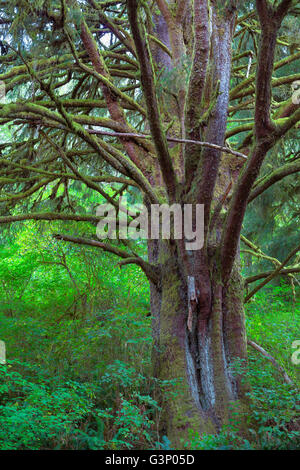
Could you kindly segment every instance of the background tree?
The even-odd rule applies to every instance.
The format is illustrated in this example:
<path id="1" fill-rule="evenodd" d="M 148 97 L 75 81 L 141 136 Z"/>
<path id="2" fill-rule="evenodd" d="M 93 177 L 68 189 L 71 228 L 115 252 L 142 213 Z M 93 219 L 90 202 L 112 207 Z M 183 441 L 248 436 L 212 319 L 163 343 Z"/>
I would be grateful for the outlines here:
<path id="1" fill-rule="evenodd" d="M 125 193 L 148 204 L 201 203 L 205 205 L 205 237 L 203 250 L 187 252 L 184 240 L 149 241 L 147 258 L 139 247 L 124 239 L 112 244 L 90 238 L 61 233 L 55 238 L 75 243 L 96 246 L 122 258 L 121 264 L 135 263 L 140 266 L 149 279 L 151 288 L 151 309 L 155 342 L 154 365 L 156 374 L 162 381 L 182 377 L 181 393 L 164 406 L 162 429 L 175 445 L 190 426 L 200 431 L 217 430 L 229 419 L 229 404 L 235 400 L 243 411 L 247 389 L 241 375 L 233 375 L 232 367 L 236 360 L 247 360 L 244 315 L 244 296 L 239 259 L 239 241 L 247 206 L 276 183 L 300 170 L 298 151 L 292 142 L 300 114 L 298 100 L 292 99 L 286 87 L 300 79 L 295 65 L 300 55 L 296 34 L 297 1 L 226 2 L 206 1 L 183 2 L 93 1 L 79 2 L 63 0 L 34 2 L 28 1 L 1 2 L 1 61 L 3 72 L 0 76 L 6 87 L 7 101 L 1 106 L 0 117 L 6 140 L 1 145 L 1 224 L 30 219 L 86 222 L 89 231 L 98 222 L 94 207 L 105 200 L 118 207 L 118 199 Z M 297 260 L 290 266 L 298 251 L 297 244 L 277 264 L 273 273 L 263 273 L 262 279 L 270 280 L 284 269 L 299 271 Z M 271 172 L 264 164 L 279 144 L 282 148 L 283 164 Z M 79 201 L 83 196 L 82 188 L 93 191 L 96 202 L 85 214 Z M 260 254 L 260 248 L 245 238 L 241 238 L 252 252 Z M 263 283 L 245 295 L 248 301 Z"/>

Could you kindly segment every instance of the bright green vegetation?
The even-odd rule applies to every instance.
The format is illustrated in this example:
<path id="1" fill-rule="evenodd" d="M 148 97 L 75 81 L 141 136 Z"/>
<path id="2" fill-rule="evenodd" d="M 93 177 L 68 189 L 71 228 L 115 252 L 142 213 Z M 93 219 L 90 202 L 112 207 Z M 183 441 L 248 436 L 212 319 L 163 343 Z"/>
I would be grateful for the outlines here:
<path id="1" fill-rule="evenodd" d="M 0 449 L 187 449 L 300 449 L 299 388 L 300 337 L 299 333 L 300 213 L 298 205 L 300 161 L 299 130 L 300 62 L 299 9 L 295 0 L 224 1 L 180 0 L 0 0 L 0 341 L 6 342 L 7 364 L 0 364 Z M 130 209 L 135 203 L 205 204 L 203 252 L 191 253 L 178 239 L 157 243 L 122 239 L 119 223 L 115 239 L 99 236 L 97 206 L 107 203 L 117 207 L 125 195 Z M 246 328 L 248 334 L 249 362 L 247 358 Z"/>
<path id="2" fill-rule="evenodd" d="M 73 246 L 54 241 L 48 225 L 44 223 L 38 226 L 32 221 L 14 227 L 14 232 L 5 235 L 7 243 L 1 245 L 0 256 L 1 289 L 0 324 L 0 338 L 6 342 L 8 363 L 0 366 L 0 449 L 137 449 L 170 448 L 168 436 L 158 436 L 160 409 L 157 404 L 158 395 L 163 394 L 164 400 L 169 400 L 181 388 L 174 383 L 160 383 L 151 376 L 151 318 L 149 314 L 149 294 L 148 285 L 142 272 L 136 266 L 118 267 L 116 258 L 92 248 Z M 299 367 L 291 362 L 292 344 L 297 338 L 299 319 L 299 303 L 295 302 L 288 281 L 281 281 L 259 292 L 253 301 L 247 304 L 247 326 L 249 337 L 262 346 L 282 365 L 296 386 L 284 384 L 281 374 L 264 358 L 250 347 L 250 375 L 252 386 L 251 415 L 248 416 L 249 434 L 246 439 L 237 435 L 235 420 L 217 436 L 200 436 L 192 429 L 186 447 L 192 449 L 242 448 L 295 449 L 299 444 L 299 396 L 296 385 L 300 384 Z"/>

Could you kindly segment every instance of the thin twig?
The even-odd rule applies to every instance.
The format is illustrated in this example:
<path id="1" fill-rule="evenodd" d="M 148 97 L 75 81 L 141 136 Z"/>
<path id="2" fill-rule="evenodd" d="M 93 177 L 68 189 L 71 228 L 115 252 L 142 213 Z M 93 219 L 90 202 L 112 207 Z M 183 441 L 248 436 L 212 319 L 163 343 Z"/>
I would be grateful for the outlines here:
<path id="1" fill-rule="evenodd" d="M 237 151 L 235 151 L 227 147 L 222 146 L 212 143 L 194 140 L 177 138 L 173 137 L 168 137 L 167 135 L 166 139 L 170 142 L 174 142 L 188 144 L 192 144 L 210 148 L 220 150 L 226 153 L 230 154 L 247 159 L 247 155 Z M 88 129 L 89 134 L 97 134 L 110 136 L 115 137 L 129 137 L 147 139 L 152 137 L 148 134 L 141 134 L 122 132 L 112 132 L 100 130 L 92 130 Z"/>
<path id="2" fill-rule="evenodd" d="M 248 339 L 247 343 L 261 354 L 272 363 L 275 368 L 282 374 L 285 382 L 290 385 L 294 385 L 293 381 L 290 378 L 286 372 L 281 365 L 277 362 L 273 356 L 269 354 L 266 350 L 252 340 Z"/>

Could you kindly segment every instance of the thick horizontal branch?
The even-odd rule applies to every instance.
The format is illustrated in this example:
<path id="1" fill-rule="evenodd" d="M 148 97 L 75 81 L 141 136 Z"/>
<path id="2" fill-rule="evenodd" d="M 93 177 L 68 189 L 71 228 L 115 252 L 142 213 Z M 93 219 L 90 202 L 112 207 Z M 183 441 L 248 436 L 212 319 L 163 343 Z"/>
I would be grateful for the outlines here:
<path id="1" fill-rule="evenodd" d="M 47 100 L 33 103 L 27 102 L 19 102 L 7 104 L 0 104 L 0 117 L 11 118 L 19 118 L 24 117 L 24 119 L 29 118 L 34 118 L 39 119 L 39 117 L 49 119 L 49 120 L 63 124 L 64 122 L 59 114 L 55 111 L 50 111 Z M 97 126 L 111 129 L 120 133 L 124 131 L 128 131 L 128 126 L 125 125 L 113 119 L 107 118 L 106 117 L 92 116 L 85 114 L 74 114 L 68 113 L 69 118 L 75 122 L 80 124 L 92 126 Z M 68 100 L 60 99 L 62 106 L 68 105 Z M 54 107 L 57 107 L 56 102 Z"/>
<path id="2" fill-rule="evenodd" d="M 279 274 L 282 270 L 287 264 L 291 258 L 297 254 L 300 249 L 300 245 L 298 245 L 295 249 L 290 252 L 286 258 L 280 265 L 277 269 L 272 272 L 268 277 L 251 291 L 245 298 L 245 303 L 249 301 L 251 297 L 252 297 L 263 287 Z"/>
<path id="3" fill-rule="evenodd" d="M 95 216 L 84 215 L 78 214 L 69 214 L 50 212 L 46 212 L 42 213 L 37 213 L 21 214 L 9 216 L 0 216 L 0 224 L 4 224 L 9 223 L 21 221 L 32 220 L 43 220 L 47 221 L 62 220 L 67 221 L 86 222 L 97 223 L 102 218 Z"/>
<path id="4" fill-rule="evenodd" d="M 158 284 L 159 282 L 159 268 L 152 265 L 141 258 L 136 256 L 134 257 L 127 252 L 116 247 L 110 244 L 91 239 L 87 239 L 79 237 L 74 237 L 66 235 L 60 234 L 55 234 L 54 237 L 55 239 L 73 243 L 81 245 L 86 245 L 95 247 L 100 248 L 105 251 L 113 254 L 124 259 L 126 264 L 131 264 L 133 263 L 139 265 L 146 275 L 153 283 Z"/>
<path id="5" fill-rule="evenodd" d="M 282 179 L 287 176 L 295 173 L 300 172 L 300 159 L 293 162 L 287 164 L 275 170 L 270 174 L 265 177 L 252 191 L 248 200 L 248 204 L 261 194 L 274 184 Z"/>
<path id="6" fill-rule="evenodd" d="M 226 133 L 226 139 L 227 139 L 239 133 L 240 133 L 252 130 L 253 128 L 253 122 L 248 122 L 250 123 L 245 123 L 238 126 L 233 127 L 228 129 Z"/>
<path id="7" fill-rule="evenodd" d="M 254 282 L 258 280 L 263 279 L 267 277 L 272 275 L 275 271 L 268 271 L 260 273 L 259 273 L 255 275 L 247 277 L 244 281 L 246 285 Z M 300 273 L 300 266 L 295 266 L 293 267 L 289 267 L 281 270 L 278 274 L 279 275 L 286 275 L 291 274 Z"/>
<path id="8" fill-rule="evenodd" d="M 204 147 L 220 150 L 225 153 L 231 154 L 241 158 L 248 159 L 247 155 L 224 146 L 217 145 L 212 143 L 195 140 L 175 138 L 176 137 L 168 137 L 167 135 L 166 140 L 172 142 L 186 144 L 191 144 L 198 145 Z M 105 135 L 115 137 L 121 137 L 119 136 L 128 137 L 133 137 L 137 138 L 148 139 L 152 137 L 151 135 L 147 134 L 125 133 L 104 131 L 100 130 L 88 130 L 89 134 L 94 134 Z"/>

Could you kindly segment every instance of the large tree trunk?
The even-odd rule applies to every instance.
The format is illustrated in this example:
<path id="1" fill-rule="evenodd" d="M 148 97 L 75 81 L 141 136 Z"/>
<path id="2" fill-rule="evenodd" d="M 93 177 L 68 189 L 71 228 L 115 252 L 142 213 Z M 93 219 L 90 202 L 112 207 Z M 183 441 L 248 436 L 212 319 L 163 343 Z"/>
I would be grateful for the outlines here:
<path id="1" fill-rule="evenodd" d="M 153 286 L 151 290 L 152 301 L 153 327 L 155 343 L 154 361 L 156 377 L 164 381 L 175 381 L 177 387 L 170 387 L 174 393 L 164 406 L 164 413 L 160 425 L 162 434 L 168 437 L 175 448 L 181 448 L 187 437 L 188 428 L 199 432 L 217 433 L 224 424 L 228 423 L 233 407 L 241 412 L 246 404 L 245 393 L 247 389 L 240 376 L 233 374 L 234 362 L 238 359 L 243 360 L 245 366 L 247 361 L 243 298 L 243 289 L 238 263 L 236 263 L 227 289 L 223 288 L 218 271 L 218 257 L 214 251 L 208 262 L 207 267 L 210 273 L 207 286 L 203 286 L 203 279 L 200 272 L 197 272 L 197 260 L 193 260 L 194 266 L 194 276 L 187 276 L 182 257 L 178 252 L 177 246 L 163 242 L 157 257 L 161 260 L 162 274 L 160 288 Z M 207 305 L 201 305 L 200 289 L 205 289 L 209 292 Z M 241 423 L 243 428 L 243 420 L 241 415 Z"/>
<path id="2" fill-rule="evenodd" d="M 223 3 L 198 0 L 191 2 L 179 2 L 177 14 L 173 13 L 171 2 L 158 1 L 160 14 L 153 14 L 153 24 L 148 17 L 146 22 L 151 33 L 170 50 L 168 54 L 156 41 L 150 43 L 138 12 L 140 3 L 135 0 L 128 0 L 128 16 L 139 64 L 144 104 L 147 114 L 146 130 L 152 134 L 155 156 L 146 161 L 141 149 L 124 140 L 124 148 L 151 183 L 151 192 L 143 177 L 139 179 L 139 184 L 146 189 L 144 199 L 148 206 L 154 201 L 170 204 L 204 204 L 204 245 L 202 249 L 187 252 L 185 240 L 149 240 L 149 263 L 157 268 L 158 278 L 152 279 L 151 292 L 151 305 L 153 320 L 155 374 L 163 383 L 177 384 L 168 402 L 163 404 L 163 416 L 161 422 L 161 432 L 171 440 L 173 447 L 180 448 L 189 428 L 199 432 L 218 432 L 230 418 L 230 404 L 234 402 L 243 408 L 245 391 L 240 377 L 232 374 L 235 359 L 247 360 L 243 301 L 243 291 L 238 262 L 239 254 L 236 249 L 229 268 L 230 274 L 224 283 L 221 261 L 221 235 L 232 186 L 239 174 L 241 163 L 222 155 L 219 148 L 204 148 L 192 143 L 185 145 L 168 144 L 164 134 L 167 128 L 169 136 L 194 141 L 204 141 L 224 147 L 228 110 L 231 67 L 231 53 L 236 13 L 236 1 Z M 81 36 L 95 68 L 99 74 L 107 74 L 98 56 L 91 36 L 84 23 L 81 28 Z M 102 84 L 103 93 L 109 106 L 111 117 L 124 124 L 117 97 L 113 95 L 106 85 Z M 132 168 L 128 167 L 131 176 Z"/>
<path id="3" fill-rule="evenodd" d="M 177 153 L 175 148 L 172 155 L 178 180 L 183 182 L 182 190 L 172 200 L 181 203 L 204 204 L 205 218 L 205 245 L 202 250 L 187 251 L 184 241 L 149 241 L 149 261 L 160 266 L 161 279 L 159 285 L 151 285 L 151 305 L 153 320 L 155 374 L 162 381 L 177 381 L 172 396 L 163 406 L 164 413 L 160 425 L 162 434 L 168 437 L 175 448 L 181 448 L 189 428 L 199 432 L 217 433 L 228 422 L 232 402 L 242 410 L 245 404 L 245 388 L 240 377 L 233 374 L 234 361 L 240 359 L 247 363 L 246 340 L 243 303 L 243 287 L 240 273 L 238 252 L 229 282 L 223 287 L 221 277 L 221 229 L 229 201 L 231 184 L 237 179 L 242 162 L 221 154 L 218 150 L 204 149 L 194 145 L 188 145 Z M 177 84 L 177 89 L 170 89 L 177 93 L 177 103 L 168 102 L 169 115 L 177 117 L 177 125 L 171 126 L 169 134 L 194 140 L 205 140 L 220 145 L 224 144 L 227 116 L 231 62 L 232 34 L 235 16 L 234 11 L 215 7 L 209 9 L 207 3 L 195 0 L 194 5 L 194 31 L 190 31 L 195 40 L 185 36 L 185 24 L 191 24 L 190 10 L 186 9 L 180 20 L 174 21 L 166 13 L 154 18 L 156 36 L 172 50 L 173 60 L 159 49 L 153 48 L 152 52 L 158 68 L 173 70 L 173 78 Z M 178 74 L 185 54 L 192 56 L 191 72 L 188 91 L 185 82 Z M 165 127 L 170 118 L 163 116 Z M 156 182 L 157 186 L 161 186 L 161 180 Z"/>

